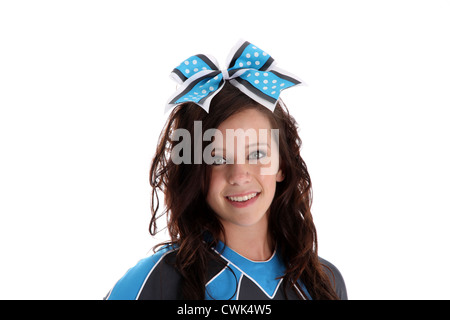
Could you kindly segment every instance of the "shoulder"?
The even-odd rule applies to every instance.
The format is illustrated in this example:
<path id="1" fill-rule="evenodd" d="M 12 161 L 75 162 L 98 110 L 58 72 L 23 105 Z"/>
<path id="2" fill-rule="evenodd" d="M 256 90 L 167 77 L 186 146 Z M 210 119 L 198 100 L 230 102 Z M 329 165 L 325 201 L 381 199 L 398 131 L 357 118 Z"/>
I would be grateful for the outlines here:
<path id="1" fill-rule="evenodd" d="M 338 269 L 333 264 L 326 260 L 320 257 L 319 256 L 319 260 L 323 267 L 324 272 L 328 275 L 329 278 L 331 283 L 334 287 L 337 294 L 341 300 L 346 300 L 348 299 L 347 294 L 347 292 L 344 280 L 342 275 Z"/>
<path id="2" fill-rule="evenodd" d="M 176 290 L 179 281 L 179 275 L 174 266 L 176 253 L 178 249 L 170 246 L 166 246 L 152 255 L 141 260 L 133 267 L 128 270 L 125 274 L 114 286 L 105 298 L 108 300 L 126 300 L 149 299 L 168 299 L 175 298 Z"/>

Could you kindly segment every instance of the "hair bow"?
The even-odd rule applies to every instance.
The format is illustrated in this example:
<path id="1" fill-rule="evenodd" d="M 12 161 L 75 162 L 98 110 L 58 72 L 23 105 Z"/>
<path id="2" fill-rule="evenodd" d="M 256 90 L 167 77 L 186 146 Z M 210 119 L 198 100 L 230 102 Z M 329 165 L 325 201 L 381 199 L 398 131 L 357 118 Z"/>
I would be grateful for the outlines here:
<path id="1" fill-rule="evenodd" d="M 195 55 L 185 60 L 173 70 L 170 76 L 180 84 L 175 93 L 169 100 L 166 107 L 166 112 L 177 105 L 186 102 L 194 102 L 208 112 L 211 100 L 222 88 L 226 80 L 254 100 L 272 111 L 274 110 L 282 90 L 303 83 L 299 78 L 275 66 L 275 61 L 269 54 L 247 41 L 240 40 L 230 53 L 227 60 L 227 70 L 220 70 L 216 61 L 212 56 L 201 54 Z"/>

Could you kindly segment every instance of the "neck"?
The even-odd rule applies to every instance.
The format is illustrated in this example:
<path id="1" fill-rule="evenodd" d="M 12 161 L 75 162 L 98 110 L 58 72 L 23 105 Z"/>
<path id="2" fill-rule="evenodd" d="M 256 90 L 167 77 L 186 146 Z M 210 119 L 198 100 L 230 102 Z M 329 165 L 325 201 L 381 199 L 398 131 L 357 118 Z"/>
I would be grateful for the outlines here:
<path id="1" fill-rule="evenodd" d="M 265 261 L 271 258 L 273 254 L 274 248 L 271 237 L 268 231 L 267 225 L 267 221 L 264 221 L 260 224 L 252 226 L 241 226 L 232 224 L 225 221 L 221 221 L 225 231 L 225 237 L 221 235 L 221 241 L 225 243 L 228 247 L 246 258 L 255 261 Z"/>

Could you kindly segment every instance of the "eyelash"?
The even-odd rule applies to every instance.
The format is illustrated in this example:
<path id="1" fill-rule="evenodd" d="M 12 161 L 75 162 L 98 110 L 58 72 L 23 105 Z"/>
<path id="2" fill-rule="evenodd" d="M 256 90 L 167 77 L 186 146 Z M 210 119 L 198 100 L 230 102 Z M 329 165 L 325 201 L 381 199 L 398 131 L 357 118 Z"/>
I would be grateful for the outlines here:
<path id="1" fill-rule="evenodd" d="M 267 154 L 264 152 L 260 150 L 258 150 L 249 154 L 248 159 L 248 160 L 252 160 L 256 159 L 257 160 L 262 158 L 266 156 Z M 226 164 L 226 160 L 222 157 L 217 156 L 219 157 L 215 158 L 218 159 L 213 161 L 212 165 L 216 165 L 215 166 Z M 253 159 L 252 155 L 256 153 L 258 153 L 261 155 Z M 221 163 L 218 163 L 216 162 L 217 160 L 222 161 L 222 160 L 225 162 Z"/>

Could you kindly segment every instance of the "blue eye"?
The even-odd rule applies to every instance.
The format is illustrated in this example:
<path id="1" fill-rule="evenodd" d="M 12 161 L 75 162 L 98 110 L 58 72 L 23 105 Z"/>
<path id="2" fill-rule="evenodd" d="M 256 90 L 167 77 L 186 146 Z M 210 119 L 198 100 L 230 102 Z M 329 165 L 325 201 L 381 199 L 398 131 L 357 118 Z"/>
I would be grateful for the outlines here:
<path id="1" fill-rule="evenodd" d="M 219 165 L 226 164 L 226 160 L 223 158 L 218 156 L 214 158 L 212 165 Z"/>
<path id="2" fill-rule="evenodd" d="M 262 151 L 258 150 L 256 151 L 255 151 L 249 154 L 249 160 L 256 159 L 260 159 L 266 156 L 266 153 Z"/>

